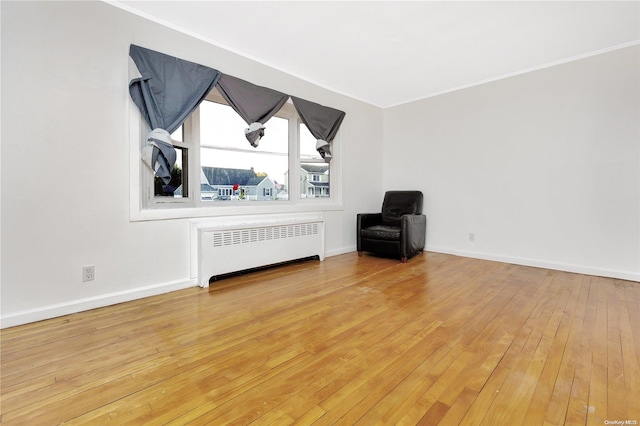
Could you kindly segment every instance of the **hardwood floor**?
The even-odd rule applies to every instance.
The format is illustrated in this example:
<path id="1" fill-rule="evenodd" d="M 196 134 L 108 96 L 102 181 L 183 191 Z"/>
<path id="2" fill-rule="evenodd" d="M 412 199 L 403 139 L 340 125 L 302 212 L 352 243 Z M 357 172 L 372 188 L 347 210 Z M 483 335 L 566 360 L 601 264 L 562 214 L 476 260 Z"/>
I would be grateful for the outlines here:
<path id="1" fill-rule="evenodd" d="M 640 421 L 640 283 L 429 253 L 421 254 L 403 265 L 398 261 L 351 253 L 319 261 L 308 261 L 221 280 L 208 290 L 196 288 L 3 330 L 1 334 L 1 421 L 8 425 L 92 424 L 303 425 L 393 425 L 438 424 L 447 425 L 604 425 L 606 421 Z"/>

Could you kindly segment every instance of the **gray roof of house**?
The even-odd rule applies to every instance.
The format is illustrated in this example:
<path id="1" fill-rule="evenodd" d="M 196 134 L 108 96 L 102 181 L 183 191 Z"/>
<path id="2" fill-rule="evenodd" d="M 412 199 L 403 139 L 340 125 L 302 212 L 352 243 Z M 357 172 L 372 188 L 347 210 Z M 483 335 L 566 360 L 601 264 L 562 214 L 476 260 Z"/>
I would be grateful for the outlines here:
<path id="1" fill-rule="evenodd" d="M 263 180 L 267 178 L 267 176 L 257 176 L 254 178 L 250 179 L 245 183 L 240 185 L 251 186 L 256 186 L 260 184 Z"/>
<path id="2" fill-rule="evenodd" d="M 302 164 L 301 167 L 304 170 L 309 173 L 320 173 L 320 174 L 324 173 L 328 170 L 329 166 L 328 164 L 322 164 L 318 165 L 310 164 Z"/>
<path id="3" fill-rule="evenodd" d="M 236 184 L 243 185 L 249 180 L 255 178 L 255 172 L 251 170 L 223 168 L 209 167 L 201 167 L 210 185 L 232 185 Z"/>
<path id="4" fill-rule="evenodd" d="M 213 167 L 202 167 L 202 170 L 210 185 L 214 186 L 227 185 L 254 186 L 260 184 L 267 176 L 257 176 L 254 170 L 252 169 L 247 170 L 243 169 L 219 168 Z"/>

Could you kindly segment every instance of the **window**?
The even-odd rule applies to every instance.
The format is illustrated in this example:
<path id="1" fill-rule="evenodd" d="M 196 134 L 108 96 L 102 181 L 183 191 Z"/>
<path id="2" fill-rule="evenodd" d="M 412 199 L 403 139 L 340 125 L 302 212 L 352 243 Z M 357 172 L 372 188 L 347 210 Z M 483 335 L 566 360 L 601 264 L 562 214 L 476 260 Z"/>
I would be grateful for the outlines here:
<path id="1" fill-rule="evenodd" d="M 339 171 L 339 155 L 334 155 L 331 165 L 325 162 L 315 148 L 316 140 L 301 121 L 290 100 L 265 125 L 265 134 L 254 149 L 244 137 L 245 122 L 226 102 L 215 88 L 177 131 L 172 134 L 177 159 L 171 182 L 166 185 L 154 178 L 150 168 L 136 165 L 140 177 L 139 212 L 134 218 L 194 217 L 210 215 L 240 213 L 239 209 L 250 208 L 252 212 L 281 212 L 340 208 L 341 201 L 333 192 L 329 175 Z M 143 144 L 149 129 L 138 115 L 137 120 L 144 129 L 140 129 Z M 137 149 L 137 160 L 141 159 Z"/>

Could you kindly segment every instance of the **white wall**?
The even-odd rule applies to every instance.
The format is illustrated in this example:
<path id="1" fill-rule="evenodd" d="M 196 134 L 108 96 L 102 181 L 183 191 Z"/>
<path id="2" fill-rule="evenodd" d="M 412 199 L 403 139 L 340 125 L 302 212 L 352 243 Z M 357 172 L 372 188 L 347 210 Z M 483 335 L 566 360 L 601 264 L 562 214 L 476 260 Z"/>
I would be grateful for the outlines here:
<path id="1" fill-rule="evenodd" d="M 2 241 L 1 314 L 4 327 L 194 285 L 190 277 L 189 228 L 188 219 L 144 222 L 129 222 L 129 147 L 128 48 L 132 43 L 190 60 L 283 92 L 343 110 L 347 113 L 341 132 L 344 185 L 344 209 L 326 212 L 326 250 L 329 255 L 355 250 L 355 213 L 378 207 L 382 184 L 382 110 L 331 92 L 206 43 L 148 21 L 101 2 L 2 2 Z M 96 264 L 96 281 L 81 283 L 81 266 Z"/>
<path id="2" fill-rule="evenodd" d="M 640 281 L 640 47 L 634 46 L 502 80 L 388 109 L 384 113 L 384 189 L 417 188 L 424 192 L 428 219 L 427 246 L 429 250 Z M 469 233 L 475 233 L 475 242 L 470 242 Z"/>

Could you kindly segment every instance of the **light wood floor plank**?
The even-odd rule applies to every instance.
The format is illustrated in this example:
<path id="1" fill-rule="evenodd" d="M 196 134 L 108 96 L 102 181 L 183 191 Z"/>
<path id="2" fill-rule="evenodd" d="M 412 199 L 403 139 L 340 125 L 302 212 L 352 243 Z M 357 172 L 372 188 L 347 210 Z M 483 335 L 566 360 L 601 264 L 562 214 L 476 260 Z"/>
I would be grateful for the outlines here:
<path id="1" fill-rule="evenodd" d="M 623 361 L 624 377 L 640 377 L 640 351 L 637 346 L 638 342 L 637 333 L 635 338 L 632 327 L 638 328 L 640 325 L 632 325 L 632 310 L 639 311 L 640 300 L 629 300 L 628 296 L 632 287 L 632 283 L 628 282 L 616 281 L 616 285 L 620 286 L 622 289 L 618 291 L 618 304 L 620 311 L 620 336 Z M 640 397 L 633 397 L 640 395 L 640 381 L 625 380 L 626 395 L 632 396 L 627 399 L 627 411 L 630 418 L 636 413 L 640 412 Z M 631 308 L 636 305 L 636 308 Z"/>
<path id="2" fill-rule="evenodd" d="M 591 344 L 592 358 L 588 413 L 588 421 L 594 423 L 602 423 L 609 419 L 608 412 L 608 339 L 607 335 L 608 327 L 607 296 L 606 292 L 607 288 L 598 277 L 591 277 L 591 285 L 593 297 L 592 302 L 595 307 L 595 323 L 592 330 L 593 336 Z"/>
<path id="3" fill-rule="evenodd" d="M 576 330 L 578 335 L 583 335 L 580 327 L 583 321 L 583 313 L 580 309 L 585 306 L 588 295 L 588 286 L 582 284 L 583 277 L 575 274 L 562 274 L 559 278 L 558 285 L 562 285 L 567 290 L 568 296 L 567 300 L 555 330 L 549 329 L 548 337 L 552 339 L 545 364 L 526 414 L 525 418 L 533 424 L 543 424 L 545 420 L 554 410 L 549 406 L 550 402 L 556 402 L 552 397 L 558 377 L 563 368 L 563 361 L 569 335 Z M 553 420 L 549 419 L 548 423 L 553 425 Z"/>
<path id="4" fill-rule="evenodd" d="M 592 332 L 593 316 L 588 309 L 589 286 L 584 283 L 580 285 L 576 282 L 569 282 L 569 286 L 582 289 L 579 295 L 572 294 L 572 298 L 575 302 L 567 306 L 567 313 L 574 312 L 571 316 L 565 315 L 558 331 L 558 338 L 554 340 L 553 359 L 558 361 L 553 364 L 555 372 L 549 371 L 549 378 L 553 378 L 553 386 L 550 401 L 547 406 L 546 421 L 552 424 L 562 424 L 566 422 L 569 403 L 576 402 L 572 397 L 572 392 L 575 397 L 576 385 L 580 383 L 577 379 L 576 370 L 584 367 L 583 374 L 589 374 L 591 364 L 582 364 L 581 355 L 589 351 L 588 347 L 592 339 Z"/>
<path id="5" fill-rule="evenodd" d="M 216 281 L 209 290 L 194 288 L 4 330 L 0 334 L 0 423 L 8 425 L 98 424 L 167 425 L 352 425 L 484 425 L 602 425 L 607 420 L 640 420 L 640 283 L 479 260 L 427 252 L 403 264 L 396 260 L 352 253 L 317 261 L 300 262 Z"/>

